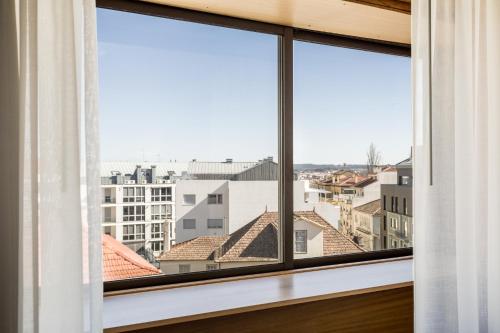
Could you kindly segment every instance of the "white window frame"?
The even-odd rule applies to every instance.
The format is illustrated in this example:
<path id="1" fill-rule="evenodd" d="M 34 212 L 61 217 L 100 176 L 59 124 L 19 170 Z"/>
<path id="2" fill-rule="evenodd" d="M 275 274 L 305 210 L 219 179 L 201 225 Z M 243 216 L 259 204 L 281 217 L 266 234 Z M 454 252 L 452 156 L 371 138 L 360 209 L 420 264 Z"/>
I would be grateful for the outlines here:
<path id="1" fill-rule="evenodd" d="M 209 218 L 208 220 L 207 218 L 207 229 L 223 229 L 224 225 L 224 219 L 222 218 L 218 218 L 214 219 Z M 220 221 L 220 227 L 218 226 L 211 226 L 211 222 L 213 223 L 215 221 Z"/>
<path id="2" fill-rule="evenodd" d="M 136 221 L 145 221 L 145 207 L 144 205 L 132 206 L 128 206 L 128 205 L 122 207 L 123 217 L 123 221 L 127 222 Z M 125 209 L 129 210 L 127 214 L 125 214 Z M 132 213 L 129 212 L 132 211 Z M 141 212 L 138 211 L 140 210 Z"/>
<path id="3" fill-rule="evenodd" d="M 297 253 L 307 253 L 307 230 L 294 230 L 294 252 Z M 299 251 L 298 248 L 298 244 L 303 244 L 304 246 L 304 250 Z M 305 239 L 298 241 L 298 237 L 297 237 L 299 233 L 303 233 L 302 237 Z"/>
<path id="4" fill-rule="evenodd" d="M 212 205 L 219 205 L 223 204 L 223 194 L 212 193 L 207 195 L 207 204 Z"/>

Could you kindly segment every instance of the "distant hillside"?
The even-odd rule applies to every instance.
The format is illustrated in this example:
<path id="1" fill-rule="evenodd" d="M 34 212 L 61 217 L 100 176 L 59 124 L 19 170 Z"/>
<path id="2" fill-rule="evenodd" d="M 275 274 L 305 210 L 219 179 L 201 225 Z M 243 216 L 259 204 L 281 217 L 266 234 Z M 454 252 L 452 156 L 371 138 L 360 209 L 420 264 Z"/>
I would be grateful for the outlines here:
<path id="1" fill-rule="evenodd" d="M 362 164 L 307 164 L 294 164 L 294 171 L 298 172 L 303 171 L 322 171 L 333 170 L 348 169 L 355 170 L 366 169 L 366 165 Z"/>

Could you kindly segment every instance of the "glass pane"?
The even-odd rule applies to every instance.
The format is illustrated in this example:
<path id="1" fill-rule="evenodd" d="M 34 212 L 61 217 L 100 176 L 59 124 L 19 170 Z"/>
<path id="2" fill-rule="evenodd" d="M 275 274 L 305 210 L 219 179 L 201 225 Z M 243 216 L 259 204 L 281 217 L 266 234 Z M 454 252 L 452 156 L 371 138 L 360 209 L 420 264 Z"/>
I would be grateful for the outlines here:
<path id="1" fill-rule="evenodd" d="M 295 217 L 294 228 L 304 230 L 305 245 L 297 233 L 295 239 L 295 258 L 307 258 L 412 246 L 412 206 L 411 117 L 410 58 L 295 41 L 294 49 L 294 167 L 297 178 L 294 203 Z"/>
<path id="2" fill-rule="evenodd" d="M 125 278 L 154 274 L 172 274 L 266 264 L 278 262 L 278 166 L 277 162 L 278 133 L 278 37 L 271 35 L 109 10 L 98 8 L 98 26 L 100 85 L 102 180 L 114 200 L 102 204 L 112 209 L 113 222 L 103 221 L 103 227 L 113 227 L 112 237 L 141 256 L 148 269 L 139 269 Z M 127 221 L 139 226 L 132 232 L 123 225 Z M 153 228 L 153 223 L 161 223 L 163 232 Z M 129 207 L 121 209 L 125 201 Z"/>

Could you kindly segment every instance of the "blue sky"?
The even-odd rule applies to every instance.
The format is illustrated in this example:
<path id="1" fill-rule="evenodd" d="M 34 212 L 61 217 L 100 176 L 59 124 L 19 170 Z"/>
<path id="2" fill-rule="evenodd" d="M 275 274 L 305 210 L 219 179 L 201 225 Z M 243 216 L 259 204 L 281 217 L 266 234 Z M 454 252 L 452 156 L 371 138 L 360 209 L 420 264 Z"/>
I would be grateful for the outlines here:
<path id="1" fill-rule="evenodd" d="M 101 154 L 103 160 L 187 161 L 192 159 L 218 161 L 231 157 L 235 160 L 252 161 L 268 156 L 277 156 L 277 85 L 277 37 L 270 35 L 99 9 L 98 14 L 101 132 Z M 371 142 L 377 145 L 386 163 L 394 163 L 406 158 L 410 151 L 411 131 L 410 59 L 300 42 L 295 42 L 294 87 L 294 163 L 365 163 L 366 151 Z"/>

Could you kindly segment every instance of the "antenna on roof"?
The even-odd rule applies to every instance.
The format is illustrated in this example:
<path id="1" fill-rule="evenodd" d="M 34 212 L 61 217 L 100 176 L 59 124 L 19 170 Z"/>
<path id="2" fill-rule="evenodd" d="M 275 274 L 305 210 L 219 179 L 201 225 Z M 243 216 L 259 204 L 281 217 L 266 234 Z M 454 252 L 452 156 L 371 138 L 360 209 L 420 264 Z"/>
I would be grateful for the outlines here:
<path id="1" fill-rule="evenodd" d="M 315 212 L 315 206 L 313 206 L 313 210 L 311 211 Z"/>
<path id="2" fill-rule="evenodd" d="M 265 209 L 265 213 L 269 212 L 268 211 L 268 207 L 266 203 Z"/>

